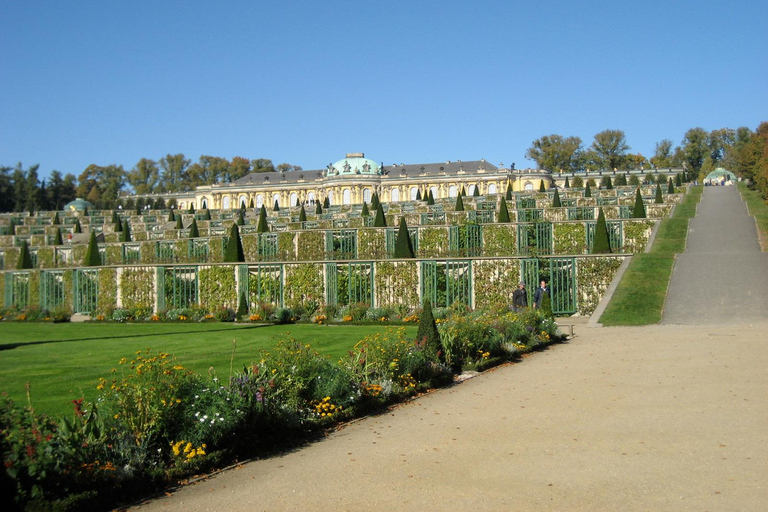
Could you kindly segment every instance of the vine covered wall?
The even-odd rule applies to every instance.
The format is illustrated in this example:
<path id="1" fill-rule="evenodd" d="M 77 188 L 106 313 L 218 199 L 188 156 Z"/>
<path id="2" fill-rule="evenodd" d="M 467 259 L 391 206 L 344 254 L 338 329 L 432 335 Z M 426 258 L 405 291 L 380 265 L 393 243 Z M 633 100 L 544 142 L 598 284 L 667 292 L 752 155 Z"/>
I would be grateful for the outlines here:
<path id="1" fill-rule="evenodd" d="M 122 307 L 128 309 L 141 309 L 147 311 L 153 311 L 155 303 L 154 267 L 125 267 L 122 271 L 120 277 L 120 295 Z"/>
<path id="2" fill-rule="evenodd" d="M 377 261 L 374 268 L 374 280 L 375 300 L 378 307 L 399 304 L 404 304 L 413 306 L 419 304 L 419 292 L 418 265 L 416 261 Z"/>
<path id="3" fill-rule="evenodd" d="M 624 257 L 589 257 L 589 258 L 577 258 L 577 274 L 576 279 L 577 283 L 578 311 L 580 315 L 588 316 L 592 314 L 596 308 L 624 259 Z"/>
<path id="4" fill-rule="evenodd" d="M 517 251 L 517 243 L 516 226 L 513 224 L 488 224 L 483 226 L 483 255 L 491 257 L 502 257 L 515 255 Z"/>
<path id="5" fill-rule="evenodd" d="M 493 260 L 475 260 L 472 265 L 475 302 L 476 307 L 483 307 L 498 304 L 510 304 L 512 295 L 520 280 L 520 260 L 510 259 Z"/>
<path id="6" fill-rule="evenodd" d="M 559 223 L 553 224 L 554 254 L 559 255 L 581 255 L 587 252 L 585 244 L 586 238 L 586 225 L 582 222 L 570 222 L 568 223 Z"/>
<path id="7" fill-rule="evenodd" d="M 236 274 L 236 265 L 221 265 L 223 266 L 201 267 L 199 271 L 199 300 L 202 307 L 211 310 L 221 307 L 237 308 Z"/>
<path id="8" fill-rule="evenodd" d="M 295 309 L 301 307 L 306 307 L 306 304 L 310 302 L 318 304 L 324 302 L 324 280 L 322 264 L 316 263 L 308 263 L 306 264 L 286 265 L 285 272 L 284 303 L 289 307 Z"/>

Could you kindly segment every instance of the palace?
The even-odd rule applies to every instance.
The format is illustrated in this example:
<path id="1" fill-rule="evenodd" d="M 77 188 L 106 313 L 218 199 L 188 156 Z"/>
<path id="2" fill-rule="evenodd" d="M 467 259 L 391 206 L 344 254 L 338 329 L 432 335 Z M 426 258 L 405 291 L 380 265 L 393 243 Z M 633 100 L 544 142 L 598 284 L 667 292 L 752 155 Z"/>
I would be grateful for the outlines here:
<path id="1" fill-rule="evenodd" d="M 543 183 L 547 190 L 554 184 L 552 176 L 548 171 L 531 169 L 519 170 L 495 166 L 484 159 L 472 161 L 449 161 L 436 163 L 383 165 L 365 157 L 364 153 L 348 153 L 345 158 L 328 165 L 325 169 L 283 172 L 252 173 L 232 183 L 197 187 L 194 191 L 162 195 L 167 200 L 175 198 L 179 208 L 205 208 L 227 210 L 251 205 L 272 207 L 276 201 L 280 208 L 328 200 L 332 205 L 370 203 L 373 193 L 377 193 L 382 202 L 397 202 L 414 200 L 420 190 L 422 195 L 431 190 L 434 199 L 456 197 L 464 186 L 467 194 L 472 195 L 477 186 L 479 195 L 505 193 L 509 184 L 513 191 L 538 191 Z"/>

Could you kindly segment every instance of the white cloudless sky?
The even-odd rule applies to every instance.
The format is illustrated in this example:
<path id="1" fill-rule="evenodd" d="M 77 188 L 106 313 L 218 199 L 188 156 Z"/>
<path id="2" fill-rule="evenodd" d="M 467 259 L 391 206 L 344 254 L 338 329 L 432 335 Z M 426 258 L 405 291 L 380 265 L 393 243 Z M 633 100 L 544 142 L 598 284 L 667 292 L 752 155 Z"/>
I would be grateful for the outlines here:
<path id="1" fill-rule="evenodd" d="M 523 168 L 534 164 L 523 156 L 533 140 L 552 133 L 580 136 L 587 147 L 596 133 L 606 129 L 624 129 L 631 151 L 651 156 L 657 141 L 667 138 L 679 144 L 687 128 L 755 127 L 768 116 L 768 2 L 758 0 L 525 2 L 513 1 L 228 1 L 77 2 L 8 0 L 0 5 L 0 165 L 39 164 L 42 177 L 54 169 L 79 175 L 89 164 L 118 164 L 129 170 L 142 157 L 158 159 L 169 153 L 183 153 L 194 161 L 202 154 L 226 157 L 268 158 L 317 170 L 353 151 L 386 164 L 485 159 Z"/>

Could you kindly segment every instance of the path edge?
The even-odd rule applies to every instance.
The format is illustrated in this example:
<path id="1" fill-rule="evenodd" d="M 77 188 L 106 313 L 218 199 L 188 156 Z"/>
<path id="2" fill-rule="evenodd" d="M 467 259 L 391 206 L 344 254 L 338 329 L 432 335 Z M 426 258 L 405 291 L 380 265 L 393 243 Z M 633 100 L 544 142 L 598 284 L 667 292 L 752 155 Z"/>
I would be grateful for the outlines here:
<path id="1" fill-rule="evenodd" d="M 589 328 L 600 327 L 604 326 L 598 322 L 610 302 L 614 293 L 618 286 L 633 257 L 633 256 L 624 257 L 624 259 L 602 297 L 600 302 L 590 317 L 586 325 Z"/>

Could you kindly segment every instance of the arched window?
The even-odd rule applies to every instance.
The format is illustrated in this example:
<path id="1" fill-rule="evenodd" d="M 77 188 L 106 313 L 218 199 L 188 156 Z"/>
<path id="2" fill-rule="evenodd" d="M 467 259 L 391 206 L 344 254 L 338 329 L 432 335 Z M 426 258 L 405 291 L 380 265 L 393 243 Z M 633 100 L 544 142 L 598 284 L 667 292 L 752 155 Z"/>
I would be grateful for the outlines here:
<path id="1" fill-rule="evenodd" d="M 450 198 L 454 198 L 457 197 L 458 193 L 458 190 L 456 186 L 455 185 L 451 185 L 449 188 L 449 196 Z"/>
<path id="2" fill-rule="evenodd" d="M 366 187 L 363 191 L 363 201 L 367 203 L 370 203 L 371 201 L 371 189 L 367 188 Z"/>
<path id="3" fill-rule="evenodd" d="M 329 205 L 333 205 L 334 203 L 333 196 L 333 192 L 328 190 L 327 195 Z"/>
<path id="4" fill-rule="evenodd" d="M 527 191 L 533 191 L 534 187 L 532 183 L 530 182 L 526 182 L 524 186 L 524 190 Z"/>
<path id="5" fill-rule="evenodd" d="M 433 199 L 438 199 L 438 191 L 437 187 L 434 186 L 429 188 L 432 194 Z"/>
<path id="6" fill-rule="evenodd" d="M 411 187 L 409 193 L 410 199 L 411 201 L 415 201 L 418 193 L 418 188 L 416 187 Z"/>
<path id="7" fill-rule="evenodd" d="M 272 206 L 273 204 L 273 207 L 276 202 L 278 206 L 281 206 L 279 200 L 279 194 L 274 194 L 272 198 Z"/>
<path id="8" fill-rule="evenodd" d="M 230 200 L 229 196 L 224 196 L 222 200 L 222 209 L 230 209 Z"/>
<path id="9" fill-rule="evenodd" d="M 208 208 L 207 203 L 207 199 L 203 198 L 202 201 L 201 206 L 202 204 L 202 209 L 206 209 Z"/>
<path id="10" fill-rule="evenodd" d="M 290 196 L 290 206 L 297 206 L 298 196 L 296 193 L 291 193 Z"/>
<path id="11" fill-rule="evenodd" d="M 264 197 L 262 194 L 258 194 L 256 197 L 256 200 L 255 207 L 260 209 L 264 202 Z"/>
<path id="12" fill-rule="evenodd" d="M 496 184 L 490 184 L 488 188 L 488 193 L 489 195 L 493 194 L 497 194 L 497 188 Z"/>
<path id="13" fill-rule="evenodd" d="M 343 191 L 343 196 L 342 203 L 345 205 L 351 204 L 351 192 L 348 188 Z"/>
<path id="14" fill-rule="evenodd" d="M 391 190 L 390 195 L 390 201 L 393 202 L 399 202 L 400 198 L 399 193 L 399 189 L 395 187 L 394 186 Z"/>
<path id="15" fill-rule="evenodd" d="M 472 184 L 471 186 L 470 184 L 467 190 L 467 194 L 470 196 L 474 195 L 475 189 L 476 189 L 476 185 Z"/>
<path id="16" fill-rule="evenodd" d="M 241 208 L 246 208 L 248 205 L 248 200 L 247 196 L 243 195 L 241 195 L 238 200 L 238 203 Z"/>
<path id="17" fill-rule="evenodd" d="M 307 198 L 307 199 L 310 204 L 314 204 L 315 202 L 315 196 L 314 192 L 309 192 Z"/>

